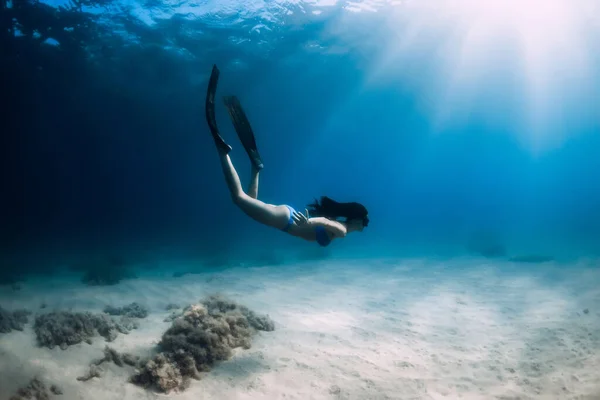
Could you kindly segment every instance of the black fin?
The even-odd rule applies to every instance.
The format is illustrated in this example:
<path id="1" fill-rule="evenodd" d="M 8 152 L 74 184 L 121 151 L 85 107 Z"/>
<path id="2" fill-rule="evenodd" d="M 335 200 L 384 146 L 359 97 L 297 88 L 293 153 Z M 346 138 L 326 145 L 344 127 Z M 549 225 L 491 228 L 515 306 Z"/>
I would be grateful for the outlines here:
<path id="1" fill-rule="evenodd" d="M 228 154 L 232 149 L 223 139 L 220 134 L 216 123 L 215 110 L 215 104 L 214 100 L 217 87 L 218 80 L 220 73 L 216 65 L 213 65 L 206 96 L 205 107 L 206 118 L 213 138 L 218 148 Z"/>
<path id="2" fill-rule="evenodd" d="M 258 151 L 253 131 L 246 115 L 237 97 L 235 96 L 224 96 L 223 100 L 227 109 L 235 129 L 241 142 L 249 156 L 252 163 L 256 169 L 260 170 L 264 168 L 264 165 Z"/>

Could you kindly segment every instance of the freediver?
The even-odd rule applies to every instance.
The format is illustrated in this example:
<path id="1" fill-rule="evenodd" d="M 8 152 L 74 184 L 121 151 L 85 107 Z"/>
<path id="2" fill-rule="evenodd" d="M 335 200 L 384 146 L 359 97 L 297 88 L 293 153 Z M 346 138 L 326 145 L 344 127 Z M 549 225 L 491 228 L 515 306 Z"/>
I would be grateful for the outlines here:
<path id="1" fill-rule="evenodd" d="M 365 206 L 357 202 L 339 203 L 323 195 L 320 200 L 308 205 L 305 214 L 298 212 L 292 207 L 288 205 L 276 205 L 268 204 L 258 200 L 258 193 L 259 173 L 264 167 L 263 163 L 257 148 L 255 137 L 247 117 L 236 96 L 224 96 L 224 102 L 239 138 L 250 158 L 252 168 L 250 184 L 248 190 L 244 192 L 238 174 L 228 154 L 233 148 L 226 143 L 220 134 L 216 123 L 215 112 L 215 95 L 220 72 L 216 65 L 213 65 L 207 91 L 205 107 L 207 121 L 218 151 L 224 176 L 234 203 L 246 214 L 257 222 L 286 232 L 293 236 L 310 241 L 315 241 L 322 246 L 328 246 L 332 240 L 345 237 L 349 232 L 361 232 L 369 223 L 368 212 Z M 338 218 L 346 218 L 339 222 Z"/>

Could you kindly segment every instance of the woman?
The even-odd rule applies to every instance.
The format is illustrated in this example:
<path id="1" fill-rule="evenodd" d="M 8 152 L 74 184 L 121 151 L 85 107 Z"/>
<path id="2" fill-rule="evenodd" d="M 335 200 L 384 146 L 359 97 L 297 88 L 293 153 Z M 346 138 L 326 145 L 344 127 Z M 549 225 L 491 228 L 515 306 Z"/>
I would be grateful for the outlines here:
<path id="1" fill-rule="evenodd" d="M 316 241 L 322 246 L 328 246 L 333 239 L 345 237 L 347 233 L 363 230 L 369 223 L 367 208 L 358 203 L 339 203 L 323 196 L 321 200 L 309 205 L 313 217 L 309 217 L 309 209 L 306 210 L 306 215 L 298 212 L 288 205 L 276 205 L 267 204 L 257 199 L 258 193 L 259 172 L 264 166 L 256 146 L 255 138 L 247 118 L 236 96 L 229 96 L 224 98 L 225 104 L 238 135 L 251 160 L 252 166 L 252 174 L 250 183 L 247 193 L 243 191 L 239 177 L 228 154 L 232 149 L 221 136 L 216 124 L 214 99 L 219 76 L 219 69 L 214 65 L 212 71 L 207 92 L 205 109 L 207 121 L 218 151 L 224 175 L 234 203 L 245 213 L 258 222 L 284 231 L 292 235 L 310 241 Z M 341 217 L 345 217 L 345 221 L 337 221 Z"/>

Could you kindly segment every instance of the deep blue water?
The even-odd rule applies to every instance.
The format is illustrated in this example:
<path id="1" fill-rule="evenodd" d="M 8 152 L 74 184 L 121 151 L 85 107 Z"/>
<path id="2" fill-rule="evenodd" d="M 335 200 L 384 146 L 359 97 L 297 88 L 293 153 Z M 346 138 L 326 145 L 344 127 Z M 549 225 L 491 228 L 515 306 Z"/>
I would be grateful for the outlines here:
<path id="1" fill-rule="evenodd" d="M 382 2 L 326 2 L 174 2 L 157 0 L 1 1 L 2 129 L 2 248 L 6 270 L 48 269 L 72 259 L 74 253 L 127 254 L 168 250 L 173 254 L 203 256 L 271 257 L 277 248 L 308 256 L 457 255 L 486 253 L 485 248 L 497 246 L 505 249 L 504 256 L 539 255 L 564 259 L 600 255 L 600 90 L 599 14 L 594 3 L 584 0 L 567 3 L 569 14 L 513 10 L 518 17 L 509 24 L 490 27 L 485 13 L 471 15 L 461 9 Z M 266 202 L 302 207 L 323 194 L 340 201 L 358 201 L 368 206 L 371 223 L 363 233 L 353 234 L 324 251 L 248 219 L 231 202 L 204 118 L 203 104 L 207 81 L 213 62 L 221 71 L 218 95 L 235 94 L 240 98 L 254 128 L 265 165 L 258 195 Z M 250 165 L 222 105 L 218 101 L 217 118 L 224 136 L 234 147 L 232 158 L 246 186 Z M 522 19 L 531 15 L 549 18 L 546 32 L 542 21 Z"/>

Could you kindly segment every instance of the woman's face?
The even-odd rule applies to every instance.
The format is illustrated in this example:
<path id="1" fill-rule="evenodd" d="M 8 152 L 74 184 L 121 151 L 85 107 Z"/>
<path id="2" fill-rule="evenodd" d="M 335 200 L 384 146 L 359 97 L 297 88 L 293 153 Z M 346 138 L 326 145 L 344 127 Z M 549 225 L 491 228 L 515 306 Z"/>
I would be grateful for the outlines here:
<path id="1" fill-rule="evenodd" d="M 349 220 L 347 223 L 347 225 L 350 230 L 357 231 L 362 231 L 364 228 L 363 221 L 360 219 L 352 219 L 354 220 Z"/>

